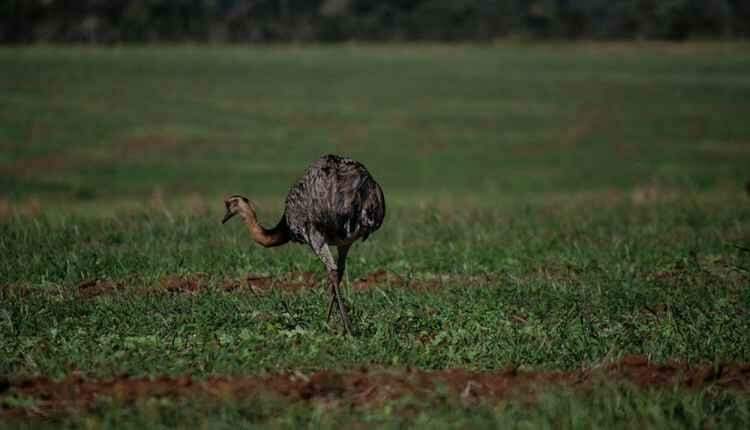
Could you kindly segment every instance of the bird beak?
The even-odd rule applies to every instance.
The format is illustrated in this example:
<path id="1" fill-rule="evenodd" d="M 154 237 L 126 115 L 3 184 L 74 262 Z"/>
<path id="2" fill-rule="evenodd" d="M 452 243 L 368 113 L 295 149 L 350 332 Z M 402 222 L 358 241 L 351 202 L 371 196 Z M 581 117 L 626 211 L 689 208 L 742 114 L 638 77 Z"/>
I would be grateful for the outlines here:
<path id="1" fill-rule="evenodd" d="M 233 217 L 236 213 L 237 212 L 232 212 L 228 210 L 222 220 L 222 224 L 226 223 L 227 221 Z"/>

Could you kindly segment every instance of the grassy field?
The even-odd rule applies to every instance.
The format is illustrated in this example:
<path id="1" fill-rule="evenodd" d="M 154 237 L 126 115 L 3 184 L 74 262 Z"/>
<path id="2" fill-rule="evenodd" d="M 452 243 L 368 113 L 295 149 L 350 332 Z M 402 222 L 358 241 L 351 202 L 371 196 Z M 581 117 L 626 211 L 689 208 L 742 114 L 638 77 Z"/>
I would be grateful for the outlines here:
<path id="1" fill-rule="evenodd" d="M 649 427 L 750 427 L 750 288 L 750 57 L 746 44 L 638 45 L 483 45 L 479 46 L 189 47 L 91 49 L 43 47 L 0 50 L 0 426 L 174 427 L 201 424 L 206 426 L 339 427 L 357 423 L 370 426 Z M 286 190 L 312 160 L 325 153 L 345 154 L 364 162 L 385 191 L 389 211 L 383 229 L 350 252 L 346 292 L 356 333 L 350 339 L 324 321 L 327 302 L 322 266 L 308 249 L 294 245 L 268 251 L 253 244 L 238 221 L 222 226 L 223 196 L 241 192 L 259 203 L 261 221 L 270 226 L 280 214 Z M 380 371 L 409 376 L 417 368 L 439 382 L 427 389 L 415 382 L 376 383 Z M 499 384 L 524 385 L 515 373 L 541 376 L 546 389 L 500 391 Z M 292 388 L 268 383 L 267 391 L 247 387 L 283 375 L 306 383 Z M 346 383 L 364 368 L 372 387 Z M 458 379 L 439 379 L 450 368 L 473 373 Z M 236 382 L 219 389 L 212 377 Z"/>

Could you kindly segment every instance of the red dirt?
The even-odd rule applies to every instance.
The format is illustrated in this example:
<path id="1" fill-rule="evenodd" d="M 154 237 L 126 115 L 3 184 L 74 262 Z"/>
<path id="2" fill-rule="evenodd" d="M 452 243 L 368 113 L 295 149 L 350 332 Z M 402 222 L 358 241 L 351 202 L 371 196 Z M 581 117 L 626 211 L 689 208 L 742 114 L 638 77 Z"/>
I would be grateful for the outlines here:
<path id="1" fill-rule="evenodd" d="M 274 290 L 295 293 L 311 289 L 327 288 L 327 281 L 324 274 L 311 272 L 290 272 L 278 277 L 255 274 L 250 274 L 240 279 L 227 279 L 215 285 L 207 273 L 195 273 L 187 275 L 166 275 L 150 286 L 129 288 L 129 280 L 114 281 L 95 279 L 84 280 L 72 288 L 65 288 L 64 291 L 73 292 L 84 298 L 94 298 L 109 294 L 122 293 L 165 293 L 194 295 L 215 288 L 227 291 L 247 291 L 257 294 L 267 293 Z M 404 288 L 420 291 L 431 291 L 453 283 L 462 282 L 474 285 L 485 285 L 494 279 L 488 276 L 443 276 L 424 279 L 411 279 L 383 270 L 378 270 L 350 283 L 350 287 L 355 290 L 364 290 L 383 287 Z M 2 285 L 2 292 L 14 291 L 19 294 L 27 294 L 35 289 L 26 285 Z M 142 281 L 134 281 L 138 284 Z"/>
<path id="2" fill-rule="evenodd" d="M 427 291 L 436 289 L 444 286 L 446 282 L 455 280 L 459 278 L 445 276 L 425 279 L 410 279 L 381 269 L 371 273 L 353 282 L 352 289 L 362 290 L 377 287 L 389 287 L 408 288 L 421 291 Z M 478 280 L 476 277 L 461 277 L 465 281 L 469 281 L 474 282 Z"/>
<path id="3" fill-rule="evenodd" d="M 106 294 L 110 294 L 122 289 L 124 286 L 113 282 L 94 279 L 90 280 L 84 281 L 77 285 L 77 289 L 80 295 L 85 298 L 91 298 Z"/>
<path id="4" fill-rule="evenodd" d="M 197 294 L 212 288 L 217 288 L 227 291 L 248 291 L 254 294 L 261 294 L 276 290 L 294 293 L 312 289 L 327 288 L 327 279 L 323 273 L 307 272 L 291 272 L 278 276 L 270 276 L 251 273 L 241 279 L 226 279 L 215 285 L 207 273 L 195 273 L 187 275 L 167 275 L 160 279 L 156 285 L 140 289 L 141 292 L 166 292 L 180 294 Z M 411 278 L 380 269 L 353 281 L 347 286 L 359 291 L 375 288 L 407 288 L 412 290 L 429 292 L 451 285 L 467 285 L 479 287 L 503 281 L 498 275 L 489 274 L 474 276 L 444 275 L 422 278 Z M 548 264 L 527 272 L 527 276 L 538 279 L 577 282 L 580 270 L 571 266 Z M 116 282 L 93 279 L 81 282 L 75 288 L 85 299 L 123 291 L 127 291 L 127 281 Z M 688 276 L 687 272 L 676 269 L 657 271 L 648 275 L 648 280 L 663 282 L 669 285 L 677 285 Z M 721 276 L 732 276 L 750 280 L 746 274 L 735 271 L 727 275 L 716 270 L 714 274 L 703 271 L 717 280 Z M 643 312 L 657 316 L 665 311 L 663 303 L 644 308 Z M 29 287 L 15 286 L 19 291 Z"/>
<path id="5" fill-rule="evenodd" d="M 248 288 L 255 293 L 266 292 L 275 289 L 295 292 L 307 289 L 324 288 L 327 284 L 323 274 L 317 274 L 313 272 L 291 272 L 280 277 L 275 277 L 250 274 L 244 280 L 226 280 L 222 286 L 224 290 L 229 291 Z M 382 270 L 378 270 L 352 282 L 351 287 L 356 290 L 363 290 L 376 287 L 399 287 L 417 289 L 434 289 L 443 285 L 443 281 L 439 279 L 417 280 L 408 280 L 396 274 Z"/>
<path id="6" fill-rule="evenodd" d="M 262 294 L 276 290 L 284 292 L 297 293 L 305 290 L 327 288 L 327 281 L 324 274 L 312 272 L 290 272 L 277 277 L 250 273 L 246 277 L 239 279 L 227 279 L 215 284 L 207 273 L 196 273 L 185 275 L 166 275 L 150 286 L 138 287 L 129 287 L 130 280 L 113 281 L 97 279 L 84 280 L 72 288 L 65 288 L 63 292 L 71 292 L 85 299 L 90 299 L 110 294 L 123 293 L 143 294 L 162 293 L 195 295 L 216 288 L 230 292 L 239 292 L 248 291 L 254 294 Z M 361 291 L 373 288 L 407 288 L 412 290 L 428 292 L 457 283 L 470 284 L 474 286 L 483 286 L 496 280 L 492 275 L 472 276 L 462 276 L 446 275 L 427 278 L 409 278 L 383 270 L 377 270 L 348 284 L 352 289 Z M 4 285 L 1 291 L 5 293 L 12 292 L 25 295 L 37 290 L 27 285 Z M 136 280 L 136 284 L 142 283 Z"/>
<path id="7" fill-rule="evenodd" d="M 403 278 L 399 275 L 387 272 L 382 269 L 369 274 L 364 277 L 357 280 L 352 283 L 352 288 L 357 289 L 365 289 L 380 285 L 402 285 L 405 283 Z"/>
<path id="8" fill-rule="evenodd" d="M 690 367 L 673 362 L 662 364 L 656 364 L 649 362 L 647 358 L 642 356 L 627 356 L 620 361 L 607 367 L 607 372 L 619 379 L 627 380 L 641 387 L 660 386 L 667 386 L 677 384 L 685 387 L 698 389 L 710 385 L 726 389 L 733 389 L 748 392 L 750 391 L 750 363 L 740 364 L 719 364 L 714 366 Z"/>
<path id="9" fill-rule="evenodd" d="M 282 277 L 276 278 L 269 276 L 250 274 L 241 280 L 225 280 L 220 287 L 226 291 L 230 291 L 248 289 L 254 293 L 258 293 L 267 292 L 274 289 L 286 291 L 297 291 L 310 288 L 316 288 L 318 285 L 315 274 L 311 272 L 290 272 Z M 198 273 L 187 276 L 167 276 L 161 279 L 160 284 L 162 289 L 173 293 L 196 294 L 202 291 L 210 288 L 209 277 L 205 274 Z"/>
<path id="10" fill-rule="evenodd" d="M 203 380 L 193 379 L 189 376 L 172 378 L 162 377 L 154 379 L 121 377 L 105 380 L 88 380 L 75 373 L 62 380 L 56 381 L 43 377 L 0 383 L 0 416 L 47 416 L 92 409 L 100 399 L 110 399 L 126 404 L 148 397 L 189 397 L 218 400 L 239 399 L 260 396 L 271 396 L 295 402 L 326 402 L 356 407 L 379 406 L 391 400 L 411 397 L 438 400 L 451 400 L 471 404 L 479 402 L 497 402 L 511 398 L 532 401 L 538 393 L 550 388 L 590 390 L 602 382 L 629 383 L 641 388 L 671 388 L 696 389 L 707 388 L 750 392 L 750 364 L 691 367 L 680 363 L 653 364 L 641 356 L 629 356 L 616 363 L 596 369 L 567 372 L 531 372 L 514 369 L 496 372 L 476 372 L 460 369 L 438 371 L 365 369 L 339 372 L 326 370 L 307 374 L 296 372 L 263 376 L 227 377 L 213 377 Z M 33 406 L 12 406 L 3 400 L 3 395 L 34 399 Z"/>
<path id="11" fill-rule="evenodd" d="M 209 287 L 205 276 L 201 274 L 194 274 L 189 276 L 169 276 L 165 277 L 160 280 L 160 285 L 164 290 L 173 293 L 196 294 Z"/>
<path id="12" fill-rule="evenodd" d="M 247 289 L 254 293 L 261 293 L 276 289 L 286 291 L 298 291 L 308 289 L 317 288 L 319 285 L 316 274 L 312 272 L 291 272 L 279 278 L 254 274 L 248 274 L 243 280 L 227 280 L 222 284 L 222 288 L 227 291 Z"/>

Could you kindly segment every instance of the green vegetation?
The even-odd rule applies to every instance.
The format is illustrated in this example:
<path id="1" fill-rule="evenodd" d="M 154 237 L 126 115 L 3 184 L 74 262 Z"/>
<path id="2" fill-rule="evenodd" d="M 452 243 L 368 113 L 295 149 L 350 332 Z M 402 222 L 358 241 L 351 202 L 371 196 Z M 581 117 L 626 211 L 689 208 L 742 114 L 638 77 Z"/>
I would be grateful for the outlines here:
<path id="1" fill-rule="evenodd" d="M 60 224 L 17 220 L 4 226 L 3 245 L 9 248 L 2 264 L 3 275 L 14 285 L 31 284 L 4 292 L 3 372 L 9 374 L 46 374 L 60 376 L 75 366 L 96 374 L 235 373 L 302 368 L 339 368 L 370 364 L 432 368 L 463 367 L 493 370 L 515 364 L 533 368 L 571 369 L 634 353 L 649 355 L 659 361 L 675 358 L 704 362 L 748 359 L 750 355 L 747 273 L 740 270 L 750 259 L 731 245 L 746 234 L 750 210 L 707 209 L 682 203 L 679 214 L 670 206 L 598 208 L 588 213 L 588 207 L 549 215 L 505 215 L 491 211 L 452 215 L 430 210 L 437 222 L 396 207 L 391 214 L 390 224 L 375 241 L 358 246 L 351 262 L 350 281 L 382 268 L 399 274 L 416 289 L 402 285 L 349 292 L 359 336 L 350 340 L 325 327 L 326 292 L 324 287 L 297 294 L 279 292 L 257 295 L 246 289 L 224 291 L 225 280 L 242 280 L 243 274 L 315 271 L 323 279 L 321 264 L 301 245 L 272 252 L 252 245 L 240 225 L 221 227 L 216 218 L 186 218 L 173 222 L 162 216 L 133 216 L 123 221 L 67 219 Z M 90 299 L 80 297 L 76 285 L 91 278 L 123 283 L 126 289 Z M 205 273 L 200 294 L 169 293 L 164 277 Z"/>
<path id="2" fill-rule="evenodd" d="M 95 413 L 87 416 L 71 416 L 59 421 L 38 423 L 38 428 L 123 428 L 127 429 L 192 427 L 228 429 L 259 426 L 284 429 L 313 428 L 335 429 L 361 426 L 394 429 L 405 427 L 430 429 L 477 428 L 510 428 L 514 429 L 545 428 L 567 429 L 596 428 L 631 429 L 637 426 L 662 429 L 743 428 L 750 418 L 750 406 L 747 395 L 727 394 L 713 396 L 691 393 L 644 393 L 634 389 L 605 387 L 587 395 L 572 395 L 568 392 L 554 392 L 541 397 L 533 409 L 519 401 L 505 402 L 493 407 L 486 405 L 470 406 L 443 401 L 437 408 L 421 399 L 411 398 L 387 406 L 363 410 L 333 407 L 327 404 L 312 408 L 278 401 L 258 399 L 217 403 L 160 399 L 147 399 L 138 402 L 129 410 L 125 410 L 114 402 L 104 400 L 98 405 Z M 23 423 L 11 421 L 6 428 L 28 428 Z"/>
<path id="3" fill-rule="evenodd" d="M 750 361 L 750 200 L 745 192 L 750 162 L 750 58 L 745 45 L 438 46 L 266 48 L 117 48 L 109 50 L 46 47 L 0 50 L 0 356 L 0 380 L 42 376 L 60 378 L 78 369 L 87 377 L 190 375 L 198 377 L 361 367 L 496 370 L 517 366 L 529 370 L 572 370 L 607 364 L 629 354 L 700 364 Z M 277 288 L 255 293 L 244 280 L 251 272 L 289 283 L 306 271 L 323 280 L 322 266 L 307 249 L 294 245 L 268 251 L 254 245 L 238 222 L 220 226 L 223 195 L 242 192 L 257 201 L 267 225 L 277 220 L 287 188 L 312 160 L 326 152 L 347 154 L 364 162 L 385 189 L 389 212 L 382 230 L 350 253 L 348 284 L 382 270 L 392 274 L 363 288 L 346 288 L 357 336 L 349 339 L 325 324 L 326 290 Z M 390 415 L 387 408 L 326 414 L 309 404 L 246 403 L 194 406 L 208 424 L 332 425 L 357 419 L 380 425 L 423 424 L 439 419 L 447 425 L 557 424 L 607 426 L 626 415 L 632 425 L 694 427 L 716 424 L 744 427 L 749 423 L 747 394 L 711 390 L 652 392 L 615 387 L 571 396 L 551 393 L 531 409 L 520 401 L 474 408 L 444 404 L 427 413 Z M 80 417 L 64 418 L 70 424 L 174 425 L 193 421 L 180 401 L 147 400 L 125 408 L 107 406 Z M 0 394 L 1 410 L 36 401 Z"/>

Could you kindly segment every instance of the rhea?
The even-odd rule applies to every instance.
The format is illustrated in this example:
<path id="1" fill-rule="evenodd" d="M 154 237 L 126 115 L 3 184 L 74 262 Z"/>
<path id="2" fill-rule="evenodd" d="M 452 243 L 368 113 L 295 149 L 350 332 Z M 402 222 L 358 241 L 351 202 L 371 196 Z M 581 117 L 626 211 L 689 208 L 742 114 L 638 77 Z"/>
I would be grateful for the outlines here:
<path id="1" fill-rule="evenodd" d="M 326 267 L 330 289 L 330 300 L 326 317 L 329 322 L 334 308 L 338 308 L 346 333 L 352 333 L 350 320 L 339 289 L 345 271 L 347 255 L 353 243 L 360 239 L 364 241 L 381 226 L 385 216 L 385 202 L 382 190 L 364 165 L 352 159 L 335 155 L 325 155 L 311 164 L 303 175 L 291 188 L 286 198 L 284 212 L 276 226 L 269 229 L 258 223 L 254 202 L 240 195 L 234 195 L 225 199 L 226 212 L 222 224 L 238 213 L 244 221 L 253 240 L 264 247 L 275 247 L 291 241 L 308 245 Z M 337 247 L 337 259 L 332 256 L 331 247 Z"/>

